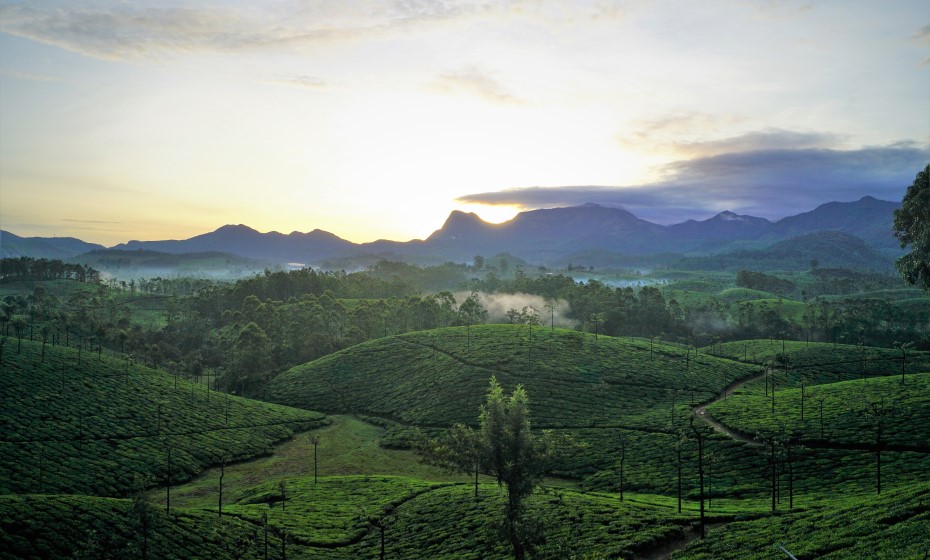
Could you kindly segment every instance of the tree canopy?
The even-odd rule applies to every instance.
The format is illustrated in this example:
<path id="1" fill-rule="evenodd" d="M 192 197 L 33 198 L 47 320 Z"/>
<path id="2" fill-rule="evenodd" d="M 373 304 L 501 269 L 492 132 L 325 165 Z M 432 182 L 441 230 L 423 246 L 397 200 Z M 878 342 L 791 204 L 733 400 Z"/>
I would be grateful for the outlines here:
<path id="1" fill-rule="evenodd" d="M 930 163 L 917 174 L 913 183 L 908 189 L 902 201 L 902 207 L 894 211 L 894 234 L 900 241 L 902 248 L 911 245 L 911 252 L 899 258 L 895 263 L 906 283 L 917 285 L 930 292 Z"/>

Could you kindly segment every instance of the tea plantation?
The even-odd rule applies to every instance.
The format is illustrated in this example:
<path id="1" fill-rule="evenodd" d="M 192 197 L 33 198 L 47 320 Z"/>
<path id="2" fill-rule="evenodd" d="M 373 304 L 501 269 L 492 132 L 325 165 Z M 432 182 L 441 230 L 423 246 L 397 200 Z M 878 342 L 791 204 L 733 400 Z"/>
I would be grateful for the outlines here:
<path id="1" fill-rule="evenodd" d="M 23 340 L 20 352 L 13 343 L 5 348 L 0 398 L 0 493 L 76 493 L 109 496 L 125 495 L 139 485 L 163 484 L 168 475 L 167 452 L 171 448 L 171 480 L 175 483 L 187 481 L 208 466 L 245 459 L 270 452 L 273 445 L 297 432 L 326 424 L 323 414 L 259 402 L 219 393 L 162 372 L 105 355 L 84 353 L 79 363 L 77 349 L 47 345 L 43 353 L 40 343 Z"/>
<path id="2" fill-rule="evenodd" d="M 476 496 L 472 477 L 421 465 L 409 448 L 459 422 L 475 426 L 492 375 L 508 390 L 521 383 L 528 391 L 532 428 L 568 434 L 578 445 L 528 501 L 529 518 L 540 536 L 530 558 L 780 558 L 779 542 L 799 558 L 923 558 L 930 550 L 930 439 L 930 368 L 926 354 L 910 352 L 901 382 L 902 351 L 869 347 L 765 340 L 720 344 L 698 350 L 648 339 L 622 339 L 557 329 L 511 325 L 484 325 L 416 332 L 363 343 L 284 372 L 273 379 L 264 396 L 271 404 L 227 395 L 123 359 L 84 353 L 22 340 L 21 350 L 8 340 L 3 354 L 0 428 L 0 558 L 378 558 L 383 542 L 385 558 L 505 559 L 512 555 L 500 527 L 507 490 L 482 474 Z M 696 539 L 702 473 L 706 513 L 711 526 L 706 539 Z M 876 493 L 876 423 L 882 427 L 882 493 Z M 166 508 L 167 449 L 171 450 L 171 509 Z M 320 437 L 319 477 L 313 477 L 317 451 L 307 430 Z M 769 385 L 774 371 L 776 387 L 774 414 Z M 699 473 L 697 436 L 705 453 Z M 788 354 L 788 372 L 776 356 Z M 803 382 L 804 418 L 799 415 Z"/>

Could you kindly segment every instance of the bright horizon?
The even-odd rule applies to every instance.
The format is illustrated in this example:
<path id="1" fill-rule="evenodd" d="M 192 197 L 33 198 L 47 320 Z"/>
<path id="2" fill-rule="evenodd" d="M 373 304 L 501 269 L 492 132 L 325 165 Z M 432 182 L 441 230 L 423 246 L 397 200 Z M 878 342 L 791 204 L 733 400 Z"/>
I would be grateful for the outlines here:
<path id="1" fill-rule="evenodd" d="M 898 201 L 930 154 L 930 7 L 919 1 L 868 2 L 714 1 L 698 5 L 657 2 L 528 2 L 518 0 L 484 3 L 278 2 L 269 10 L 229 1 L 205 7 L 193 2 L 0 3 L 0 228 L 22 236 L 71 236 L 109 246 L 130 240 L 184 239 L 239 222 L 263 232 L 325 230 L 354 242 L 426 238 L 454 210 L 474 212 L 490 223 L 504 221 L 522 210 L 589 203 L 623 206 L 641 218 L 660 223 L 709 218 L 723 209 L 773 219 L 809 210 L 829 200 L 853 201 L 865 195 Z"/>

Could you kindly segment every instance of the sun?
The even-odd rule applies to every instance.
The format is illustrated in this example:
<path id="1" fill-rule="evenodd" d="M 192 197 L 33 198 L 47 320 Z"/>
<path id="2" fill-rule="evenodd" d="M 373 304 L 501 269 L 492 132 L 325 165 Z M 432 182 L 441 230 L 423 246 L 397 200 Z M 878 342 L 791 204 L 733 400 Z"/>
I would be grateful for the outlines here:
<path id="1" fill-rule="evenodd" d="M 464 204 L 458 208 L 464 212 L 473 212 L 486 222 L 497 224 L 508 221 L 515 217 L 518 213 L 524 210 L 524 208 L 516 205 L 495 205 L 473 204 Z"/>

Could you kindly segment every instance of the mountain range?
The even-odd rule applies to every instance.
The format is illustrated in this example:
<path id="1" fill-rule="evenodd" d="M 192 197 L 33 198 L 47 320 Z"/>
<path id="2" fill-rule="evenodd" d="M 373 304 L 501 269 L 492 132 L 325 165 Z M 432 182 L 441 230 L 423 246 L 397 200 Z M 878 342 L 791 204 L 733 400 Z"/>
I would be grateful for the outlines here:
<path id="1" fill-rule="evenodd" d="M 867 196 L 855 202 L 829 202 L 810 211 L 773 222 L 763 218 L 723 212 L 709 219 L 664 226 L 643 220 L 624 209 L 593 204 L 522 212 L 509 221 L 498 224 L 487 223 L 475 214 L 453 211 L 442 226 L 426 239 L 402 242 L 383 240 L 358 244 L 321 230 L 284 234 L 277 232 L 261 233 L 245 225 L 226 225 L 214 231 L 183 240 L 131 241 L 109 248 L 115 250 L 146 250 L 174 254 L 216 251 L 276 263 L 318 264 L 325 259 L 385 255 L 414 258 L 420 262 L 470 262 L 475 255 L 491 255 L 507 252 L 532 262 L 544 264 L 564 262 L 577 254 L 607 260 L 621 256 L 668 254 L 699 256 L 737 250 L 760 249 L 784 240 L 813 233 L 831 231 L 856 236 L 873 249 L 890 255 L 899 244 L 892 234 L 893 212 L 900 204 Z M 49 258 L 68 258 L 104 247 L 71 238 L 24 238 L 2 231 L 0 239 L 3 257 L 24 255 Z"/>

